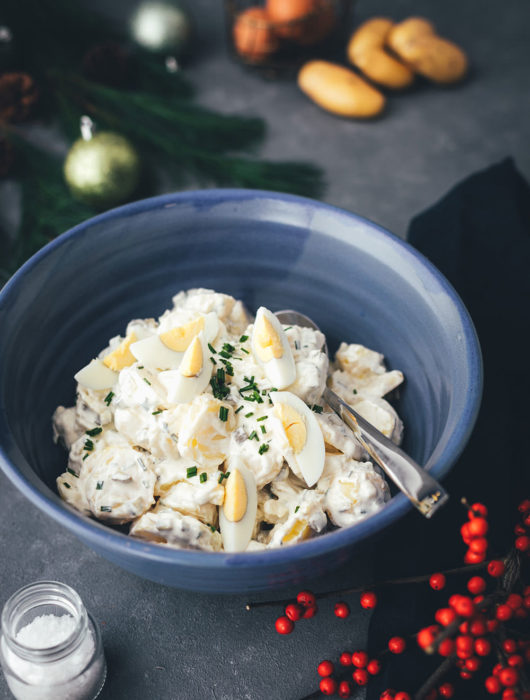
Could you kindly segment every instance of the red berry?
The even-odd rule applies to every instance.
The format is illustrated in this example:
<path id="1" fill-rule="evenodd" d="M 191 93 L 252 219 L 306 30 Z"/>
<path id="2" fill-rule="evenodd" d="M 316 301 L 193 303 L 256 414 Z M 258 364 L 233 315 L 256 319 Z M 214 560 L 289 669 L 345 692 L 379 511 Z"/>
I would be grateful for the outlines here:
<path id="1" fill-rule="evenodd" d="M 328 677 L 321 679 L 319 686 L 322 693 L 329 696 L 335 694 L 337 690 L 337 682 L 333 678 Z"/>
<path id="2" fill-rule="evenodd" d="M 473 636 L 467 635 L 460 635 L 456 637 L 456 645 L 457 651 L 464 651 L 469 655 L 465 656 L 459 656 L 459 658 L 468 658 L 472 655 L 474 644 Z"/>
<path id="3" fill-rule="evenodd" d="M 488 620 L 486 624 L 487 626 L 487 631 L 491 633 L 496 631 L 499 625 L 499 624 L 498 620 L 494 619 L 490 620 Z"/>
<path id="4" fill-rule="evenodd" d="M 380 696 L 380 700 L 394 700 L 394 691 L 390 689 L 386 689 Z"/>
<path id="5" fill-rule="evenodd" d="M 474 656 L 466 660 L 465 661 L 465 669 L 471 672 L 475 672 L 479 669 L 481 665 L 481 660 Z"/>
<path id="6" fill-rule="evenodd" d="M 346 602 L 340 602 L 335 605 L 334 610 L 334 614 L 339 618 L 347 618 L 350 614 L 350 609 Z"/>
<path id="7" fill-rule="evenodd" d="M 466 670 L 462 670 L 460 673 L 460 677 L 465 680 L 468 680 L 472 678 L 472 673 Z"/>
<path id="8" fill-rule="evenodd" d="M 376 607 L 377 601 L 377 597 L 375 593 L 371 591 L 366 591 L 361 594 L 360 599 L 361 608 L 362 607 L 366 609 L 371 609 Z"/>
<path id="9" fill-rule="evenodd" d="M 524 608 L 529 609 L 530 609 L 530 595 L 526 595 L 523 601 Z"/>
<path id="10" fill-rule="evenodd" d="M 391 652 L 395 654 L 400 654 L 404 652 L 406 648 L 406 644 L 405 640 L 401 637 L 396 636 L 391 638 L 388 643 L 388 647 Z"/>
<path id="11" fill-rule="evenodd" d="M 480 637 L 484 636 L 487 632 L 487 627 L 485 621 L 482 619 L 477 618 L 471 622 L 470 627 L 470 631 L 472 635 L 476 637 Z"/>
<path id="12" fill-rule="evenodd" d="M 297 601 L 301 606 L 306 607 L 311 607 L 315 605 L 316 601 L 315 595 L 310 591 L 305 590 L 298 593 L 297 597 Z"/>
<path id="13" fill-rule="evenodd" d="M 377 675 L 380 673 L 381 669 L 381 664 L 379 660 L 377 659 L 371 659 L 367 665 L 367 670 L 370 675 Z"/>
<path id="14" fill-rule="evenodd" d="M 470 578 L 467 584 L 468 591 L 472 594 L 475 595 L 482 593 L 486 588 L 486 582 L 484 578 L 479 576 L 475 576 Z"/>
<path id="15" fill-rule="evenodd" d="M 352 663 L 352 656 L 351 654 L 347 652 L 343 652 L 340 657 L 339 659 L 339 663 L 343 666 L 350 666 Z"/>
<path id="16" fill-rule="evenodd" d="M 513 615 L 513 610 L 507 604 L 501 604 L 497 606 L 496 613 L 496 618 L 501 621 L 505 621 L 511 619 Z"/>
<path id="17" fill-rule="evenodd" d="M 311 606 L 306 607 L 302 615 L 303 619 L 309 619 L 313 617 L 317 614 L 318 610 L 318 606 L 316 604 Z"/>
<path id="18" fill-rule="evenodd" d="M 526 551 L 530 550 L 530 537 L 525 535 L 524 536 L 520 536 L 516 538 L 515 543 L 515 548 L 522 552 L 526 552 Z"/>
<path id="19" fill-rule="evenodd" d="M 469 628 L 469 622 L 467 621 L 465 621 L 459 625 L 459 631 L 464 635 L 468 635 L 470 631 Z"/>
<path id="20" fill-rule="evenodd" d="M 438 692 L 441 697 L 446 698 L 452 698 L 454 694 L 454 688 L 452 684 L 450 683 L 444 683 L 438 688 Z"/>
<path id="21" fill-rule="evenodd" d="M 502 700 L 518 700 L 519 696 L 513 688 L 507 688 L 503 691 L 502 696 L 501 695 Z"/>
<path id="22" fill-rule="evenodd" d="M 367 684 L 369 680 L 369 675 L 367 671 L 363 668 L 357 668 L 352 674 L 353 679 L 359 686 L 363 686 Z"/>
<path id="23" fill-rule="evenodd" d="M 457 614 L 463 617 L 470 617 L 474 615 L 475 611 L 475 606 L 471 598 L 467 596 L 461 596 L 456 602 L 454 608 Z"/>
<path id="24" fill-rule="evenodd" d="M 294 627 L 294 623 L 286 616 L 281 616 L 276 619 L 275 625 L 276 631 L 280 634 L 284 635 L 289 634 L 293 631 Z"/>
<path id="25" fill-rule="evenodd" d="M 497 578 L 503 575 L 505 571 L 505 566 L 502 560 L 493 560 L 488 563 L 487 570 L 490 576 Z"/>
<path id="26" fill-rule="evenodd" d="M 526 596 L 530 595 L 530 585 L 529 585 L 525 587 L 523 591 L 523 595 Z"/>
<path id="27" fill-rule="evenodd" d="M 528 528 L 530 528 L 530 513 L 528 516 L 527 514 L 523 521 L 525 526 Z"/>
<path id="28" fill-rule="evenodd" d="M 469 547 L 470 551 L 477 553 L 481 553 L 479 554 L 485 553 L 488 547 L 488 540 L 484 537 L 479 537 L 474 539 L 470 542 Z"/>
<path id="29" fill-rule="evenodd" d="M 520 524 L 516 524 L 514 527 L 514 534 L 517 536 L 525 535 L 526 534 L 526 530 L 524 526 Z"/>
<path id="30" fill-rule="evenodd" d="M 520 594 L 511 593 L 506 600 L 506 604 L 513 610 L 517 610 L 517 609 L 522 607 L 523 603 L 523 598 Z"/>
<path id="31" fill-rule="evenodd" d="M 423 649 L 427 649 L 431 645 L 435 639 L 439 631 L 438 625 L 432 625 L 422 629 L 418 632 L 417 637 L 417 642 L 419 646 Z"/>
<path id="32" fill-rule="evenodd" d="M 503 641 L 502 646 L 503 650 L 508 654 L 512 654 L 515 653 L 518 647 L 517 642 L 513 639 L 508 638 Z"/>
<path id="33" fill-rule="evenodd" d="M 488 656 L 491 652 L 491 643 L 486 639 L 482 637 L 476 639 L 474 645 L 475 651 L 478 656 Z"/>
<path id="34" fill-rule="evenodd" d="M 480 503 L 475 503 L 471 505 L 468 514 L 469 519 L 477 517 L 482 517 L 486 518 L 488 514 L 488 511 L 486 506 Z"/>
<path id="35" fill-rule="evenodd" d="M 514 668 L 508 667 L 510 668 L 504 668 L 500 671 L 499 675 L 499 679 L 502 685 L 506 687 L 512 687 L 517 684 L 519 679 L 519 675 L 518 671 Z"/>
<path id="36" fill-rule="evenodd" d="M 479 518 L 474 518 L 468 522 L 469 529 L 469 533 L 474 537 L 481 537 L 485 535 L 488 531 L 488 524 L 486 519 L 482 517 L 477 517 Z"/>
<path id="37" fill-rule="evenodd" d="M 477 606 L 481 604 L 484 600 L 484 596 L 483 595 L 473 596 L 473 601 Z"/>
<path id="38" fill-rule="evenodd" d="M 340 698 L 349 698 L 351 694 L 351 688 L 350 684 L 346 681 L 342 681 L 339 683 L 338 690 L 338 694 Z"/>
<path id="39" fill-rule="evenodd" d="M 530 499 L 525 499 L 519 504 L 518 509 L 521 513 L 526 514 L 529 510 L 530 512 Z"/>
<path id="40" fill-rule="evenodd" d="M 435 616 L 436 621 L 440 623 L 441 625 L 446 626 L 453 622 L 456 617 L 456 614 L 452 608 L 441 608 L 436 611 Z"/>
<path id="41" fill-rule="evenodd" d="M 455 645 L 453 639 L 446 638 L 439 644 L 438 649 L 438 653 L 443 657 L 447 657 L 451 655 L 454 651 Z"/>
<path id="42" fill-rule="evenodd" d="M 519 654 L 513 654 L 508 657 L 507 662 L 508 660 L 508 665 L 515 668 L 519 668 L 523 666 L 524 665 L 524 661 L 523 657 Z"/>
<path id="43" fill-rule="evenodd" d="M 492 675 L 496 677 L 498 677 L 500 672 L 503 668 L 503 665 L 499 663 L 497 663 L 492 669 Z"/>
<path id="44" fill-rule="evenodd" d="M 486 553 L 484 552 L 479 553 L 473 552 L 470 548 L 466 553 L 464 557 L 464 563 L 470 565 L 481 563 L 486 559 Z"/>
<path id="45" fill-rule="evenodd" d="M 394 696 L 394 700 L 411 700 L 411 696 L 407 692 L 401 691 Z"/>
<path id="46" fill-rule="evenodd" d="M 515 617 L 519 619 L 524 619 L 526 618 L 528 614 L 526 610 L 522 607 L 517 609 L 514 612 Z"/>
<path id="47" fill-rule="evenodd" d="M 290 620 L 294 622 L 300 619 L 303 614 L 303 610 L 301 606 L 297 604 L 292 603 L 287 605 L 285 609 L 285 614 Z"/>
<path id="48" fill-rule="evenodd" d="M 498 694 L 501 690 L 501 684 L 498 678 L 494 676 L 490 676 L 485 679 L 485 687 L 487 691 L 491 694 Z"/>
<path id="49" fill-rule="evenodd" d="M 452 594 L 448 600 L 448 602 L 449 606 L 454 609 L 457 602 L 461 597 L 461 595 L 459 594 Z"/>
<path id="50" fill-rule="evenodd" d="M 436 573 L 431 575 L 429 582 L 430 586 L 435 590 L 440 590 L 444 588 L 446 583 L 446 578 L 444 574 L 440 573 Z"/>
<path id="51" fill-rule="evenodd" d="M 318 665 L 317 670 L 318 674 L 323 677 L 327 677 L 332 675 L 334 671 L 334 664 L 329 660 L 324 660 Z"/>
<path id="52" fill-rule="evenodd" d="M 469 522 L 466 522 L 461 526 L 460 531 L 463 540 L 465 544 L 469 544 L 472 538 L 472 537 L 469 526 Z"/>
<path id="53" fill-rule="evenodd" d="M 367 666 L 369 659 L 368 654 L 364 651 L 354 651 L 351 657 L 352 663 L 355 667 L 363 669 Z"/>

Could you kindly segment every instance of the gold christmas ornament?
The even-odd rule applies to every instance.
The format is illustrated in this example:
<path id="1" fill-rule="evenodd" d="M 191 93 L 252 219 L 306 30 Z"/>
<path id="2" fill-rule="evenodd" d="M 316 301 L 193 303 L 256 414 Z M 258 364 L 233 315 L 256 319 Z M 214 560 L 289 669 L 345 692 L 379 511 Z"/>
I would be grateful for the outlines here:
<path id="1" fill-rule="evenodd" d="M 148 2 L 141 4 L 132 19 L 131 26 L 131 35 L 135 42 L 145 49 L 152 52 L 180 56 L 188 46 L 192 31 L 192 26 L 190 18 L 186 10 L 179 3 L 155 2 Z"/>
<path id="2" fill-rule="evenodd" d="M 82 127 L 83 136 L 74 143 L 67 155 L 64 165 L 64 176 L 72 195 L 76 198 L 99 209 L 109 208 L 126 200 L 132 195 L 138 184 L 140 173 L 140 162 L 137 152 L 128 140 L 119 134 L 112 132 L 101 132 L 92 134 L 86 123 Z"/>

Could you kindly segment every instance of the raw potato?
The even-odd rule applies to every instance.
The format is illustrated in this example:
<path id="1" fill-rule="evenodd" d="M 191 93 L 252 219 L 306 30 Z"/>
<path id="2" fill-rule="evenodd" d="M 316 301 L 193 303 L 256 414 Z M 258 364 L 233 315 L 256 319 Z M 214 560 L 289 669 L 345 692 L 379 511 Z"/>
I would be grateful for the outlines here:
<path id="1" fill-rule="evenodd" d="M 408 87 L 414 81 L 414 74 L 412 70 L 397 59 L 390 55 L 385 49 L 385 42 L 395 24 L 391 20 L 386 18 L 374 18 L 362 24 L 351 37 L 347 47 L 347 55 L 350 62 L 357 67 L 373 81 L 392 89 L 402 89 Z"/>
<path id="2" fill-rule="evenodd" d="M 302 67 L 298 75 L 298 84 L 301 90 L 320 107 L 337 115 L 346 117 L 367 118 L 373 117 L 381 113 L 385 105 L 385 99 L 381 92 L 367 83 L 352 71 L 339 65 L 319 60 L 315 60 L 307 63 Z"/>
<path id="3" fill-rule="evenodd" d="M 436 83 L 449 84 L 461 80 L 467 72 L 468 63 L 466 54 L 456 45 L 450 41 L 436 35 L 433 25 L 429 22 L 420 18 L 412 18 L 397 25 L 390 33 L 388 39 L 388 44 L 413 70 Z"/>

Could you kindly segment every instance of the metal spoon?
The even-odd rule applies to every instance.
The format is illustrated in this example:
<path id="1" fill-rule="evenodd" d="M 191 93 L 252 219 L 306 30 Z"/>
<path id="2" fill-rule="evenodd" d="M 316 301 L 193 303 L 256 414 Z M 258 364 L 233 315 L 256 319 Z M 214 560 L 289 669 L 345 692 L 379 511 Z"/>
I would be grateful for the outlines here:
<path id="1" fill-rule="evenodd" d="M 375 462 L 379 465 L 424 516 L 429 519 L 450 497 L 442 486 L 411 458 L 330 389 L 326 387 L 322 396 L 324 400 L 352 431 L 358 441 Z M 318 330 L 318 326 L 308 317 L 294 310 L 276 311 L 276 315 L 282 324 L 303 326 Z M 323 351 L 328 354 L 327 344 L 324 344 Z"/>

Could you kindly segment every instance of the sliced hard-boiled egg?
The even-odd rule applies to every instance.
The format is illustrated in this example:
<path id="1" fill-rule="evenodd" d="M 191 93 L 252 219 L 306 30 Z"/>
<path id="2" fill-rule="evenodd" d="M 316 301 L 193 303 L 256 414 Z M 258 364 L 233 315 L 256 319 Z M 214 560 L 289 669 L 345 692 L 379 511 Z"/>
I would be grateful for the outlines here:
<path id="1" fill-rule="evenodd" d="M 301 473 L 308 487 L 314 486 L 320 477 L 324 468 L 325 452 L 324 438 L 316 417 L 304 402 L 297 396 L 290 392 L 272 392 L 270 396 L 274 404 L 274 411 L 282 426 L 289 444 L 290 448 L 285 457 L 290 466 Z"/>
<path id="2" fill-rule="evenodd" d="M 230 467 L 230 473 L 228 478 L 225 482 L 225 496 L 223 505 L 219 512 L 219 521 L 224 550 L 230 552 L 236 552 L 245 550 L 251 540 L 257 513 L 257 490 L 256 483 L 253 473 L 245 467 L 241 460 L 237 460 L 237 463 L 233 463 Z"/>
<path id="3" fill-rule="evenodd" d="M 120 370 L 133 364 L 136 360 L 130 349 L 131 344 L 135 343 L 137 339 L 136 333 L 132 332 L 112 351 L 103 358 L 103 364 L 110 369 L 118 373 Z"/>
<path id="4" fill-rule="evenodd" d="M 118 379 L 118 373 L 110 369 L 99 359 L 93 359 L 90 363 L 77 372 L 74 376 L 75 381 L 88 389 L 95 390 L 101 390 L 113 388 Z"/>
<path id="5" fill-rule="evenodd" d="M 199 332 L 203 332 L 206 343 L 211 343 L 215 338 L 220 328 L 216 313 L 212 312 L 201 316 L 187 323 L 157 335 L 153 335 L 133 344 L 130 349 L 136 359 L 147 367 L 163 370 L 170 369 L 176 369 L 179 365 L 187 348 Z"/>
<path id="6" fill-rule="evenodd" d="M 211 343 L 215 338 L 218 332 L 219 325 L 217 316 L 214 311 L 207 314 L 199 316 L 195 319 L 187 323 L 160 334 L 159 337 L 163 344 L 172 351 L 183 353 L 187 349 L 194 337 L 202 331 L 207 344 Z"/>
<path id="7" fill-rule="evenodd" d="M 208 347 L 202 330 L 190 343 L 183 356 L 178 369 L 161 372 L 157 377 L 167 390 L 170 403 L 189 403 L 206 389 L 210 379 L 213 365 L 209 360 Z"/>
<path id="8" fill-rule="evenodd" d="M 254 356 L 261 365 L 268 379 L 275 388 L 282 389 L 287 387 L 296 380 L 296 367 L 289 343 L 279 320 L 272 312 L 264 307 L 260 307 L 256 314 L 252 336 L 252 348 Z"/>

